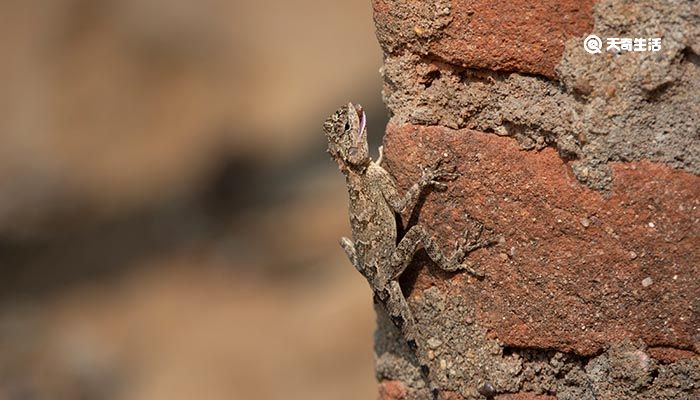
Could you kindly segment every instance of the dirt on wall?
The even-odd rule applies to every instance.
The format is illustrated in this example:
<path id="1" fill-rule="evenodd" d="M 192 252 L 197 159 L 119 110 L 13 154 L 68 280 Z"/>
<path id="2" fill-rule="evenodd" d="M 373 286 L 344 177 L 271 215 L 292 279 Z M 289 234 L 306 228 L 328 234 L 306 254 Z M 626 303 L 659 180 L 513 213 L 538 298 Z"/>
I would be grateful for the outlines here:
<path id="1" fill-rule="evenodd" d="M 414 26 L 423 34 L 406 37 L 389 28 L 395 24 L 378 25 L 378 36 L 385 49 L 384 96 L 396 124 L 410 123 L 472 129 L 515 137 L 524 149 L 540 149 L 546 146 L 554 146 L 563 158 L 573 161 L 572 167 L 578 179 L 593 188 L 608 189 L 612 179 L 608 161 L 654 160 L 696 174 L 700 173 L 700 41 L 700 6 L 694 2 L 601 2 L 594 7 L 594 26 L 587 31 L 585 24 L 563 44 L 560 62 L 551 70 L 547 70 L 548 58 L 529 56 L 518 63 L 512 60 L 522 54 L 522 43 L 513 44 L 519 51 L 501 64 L 474 56 L 477 60 L 446 59 L 444 54 L 432 49 L 446 47 L 454 54 L 461 42 L 439 29 L 449 22 L 443 11 L 418 14 L 398 0 L 390 6 L 404 30 Z M 663 45 L 659 52 L 587 54 L 580 43 L 584 32 L 593 32 L 602 37 L 661 37 Z M 471 55 L 469 46 L 481 40 L 483 32 L 477 31 L 465 36 L 462 55 Z M 533 29 L 545 37 L 556 37 L 548 27 L 532 21 Z M 489 19 L 469 10 L 457 14 L 451 23 L 460 18 Z M 512 39 L 513 31 L 505 31 L 504 39 Z M 535 32 L 518 32 L 532 38 Z M 490 22 L 499 24 L 500 13 Z M 492 52 L 501 54 L 502 48 L 495 47 Z M 548 52 L 556 53 L 553 44 Z M 434 36 L 423 37 L 434 31 Z"/>
<path id="2" fill-rule="evenodd" d="M 700 177 L 700 5 L 695 2 L 509 2 L 505 4 L 486 1 L 417 3 L 400 0 L 374 0 L 378 39 L 384 50 L 384 100 L 393 115 L 384 140 L 386 166 L 405 190 L 418 178 L 418 166 L 445 155 L 461 175 L 446 192 L 428 193 L 418 215 L 403 215 L 405 226 L 417 222 L 429 227 L 447 248 L 469 220 L 478 220 L 496 233 L 496 244 L 468 255 L 487 274 L 483 280 L 438 271 L 421 252 L 400 281 L 418 322 L 444 399 L 695 399 L 700 397 L 700 282 Z M 375 349 L 381 399 L 432 399 L 414 355 L 404 344 L 396 330 L 379 309 Z M 581 43 L 590 32 L 602 37 L 662 38 L 661 51 L 586 53 Z"/>
<path id="3" fill-rule="evenodd" d="M 515 140 L 486 133 L 438 127 L 390 124 L 385 138 L 387 166 L 404 189 L 418 179 L 418 165 L 444 153 L 460 175 L 446 191 L 429 193 L 418 216 L 404 215 L 404 224 L 420 223 L 439 238 L 444 249 L 475 219 L 494 232 L 496 244 L 469 254 L 468 260 L 487 274 L 483 281 L 466 274 L 446 274 L 435 267 L 421 251 L 400 281 L 426 341 L 432 368 L 440 372 L 440 387 L 468 399 L 481 398 L 477 390 L 488 382 L 498 394 L 531 393 L 565 399 L 684 399 L 700 390 L 700 378 L 698 293 L 700 288 L 697 251 L 700 245 L 700 212 L 700 187 L 695 176 L 647 161 L 610 164 L 616 179 L 611 191 L 604 193 L 580 184 L 552 147 L 524 155 Z M 377 374 L 380 380 L 398 381 L 407 387 L 405 399 L 429 399 L 418 365 L 394 328 L 380 313 L 376 350 L 378 358 Z M 633 356 L 640 362 L 629 363 Z"/>

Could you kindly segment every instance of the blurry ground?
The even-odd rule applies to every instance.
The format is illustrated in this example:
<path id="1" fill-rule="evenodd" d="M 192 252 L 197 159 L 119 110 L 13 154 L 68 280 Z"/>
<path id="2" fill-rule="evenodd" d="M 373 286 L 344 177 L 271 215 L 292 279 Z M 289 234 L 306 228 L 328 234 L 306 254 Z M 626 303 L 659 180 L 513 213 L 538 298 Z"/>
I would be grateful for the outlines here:
<path id="1" fill-rule="evenodd" d="M 374 322 L 369 291 L 336 245 L 339 236 L 348 232 L 343 179 L 326 156 L 320 126 L 324 117 L 345 100 L 361 101 L 369 109 L 375 142 L 381 133 L 386 115 L 380 100 L 380 53 L 374 37 L 370 6 L 364 1 L 334 3 L 312 0 L 298 2 L 143 1 L 49 0 L 33 2 L 11 1 L 0 3 L 0 76 L 4 87 L 0 94 L 0 399 L 359 399 L 376 397 L 371 346 Z"/>

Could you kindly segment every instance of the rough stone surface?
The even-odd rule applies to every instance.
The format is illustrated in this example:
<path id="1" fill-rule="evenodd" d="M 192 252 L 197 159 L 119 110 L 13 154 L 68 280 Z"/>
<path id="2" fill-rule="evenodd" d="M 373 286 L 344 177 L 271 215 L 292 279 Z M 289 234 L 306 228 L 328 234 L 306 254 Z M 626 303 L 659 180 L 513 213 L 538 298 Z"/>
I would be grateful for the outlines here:
<path id="1" fill-rule="evenodd" d="M 700 181 L 700 4 L 693 1 L 643 1 L 525 2 L 373 0 L 377 36 L 385 52 L 383 96 L 392 116 L 384 142 L 385 164 L 404 190 L 417 180 L 421 166 L 440 157 L 456 166 L 460 175 L 445 192 L 430 192 L 414 214 L 401 216 L 404 227 L 419 222 L 432 230 L 445 249 L 477 220 L 490 229 L 497 243 L 468 256 L 487 276 L 483 279 L 442 272 L 420 251 L 400 281 L 422 333 L 424 348 L 445 399 L 484 399 L 478 388 L 493 385 L 497 399 L 579 400 L 658 399 L 700 399 Z M 407 399 L 431 399 L 416 360 L 388 318 L 379 310 L 375 345 L 378 381 L 404 383 Z M 587 54 L 581 40 L 590 33 L 608 37 L 662 38 L 661 51 Z"/>
<path id="2" fill-rule="evenodd" d="M 533 393 L 527 392 L 523 392 L 525 393 L 509 394 L 501 395 L 494 398 L 497 400 L 554 400 L 558 399 L 554 396 L 544 395 L 538 395 Z"/>
<path id="3" fill-rule="evenodd" d="M 564 42 L 571 37 L 580 36 L 592 28 L 592 0 L 580 1 L 546 1 L 536 2 L 520 0 L 506 2 L 490 0 L 464 1 L 410 2 L 398 0 L 374 0 L 374 5 L 378 39 L 387 54 L 399 53 L 405 48 L 417 53 L 426 54 L 463 67 L 501 71 L 515 71 L 554 77 L 554 69 L 564 50 Z"/>
<path id="4" fill-rule="evenodd" d="M 406 389 L 401 381 L 392 380 L 388 380 L 380 383 L 379 388 L 379 400 L 401 400 L 405 399 L 407 394 Z"/>
<path id="5" fill-rule="evenodd" d="M 472 286 L 461 276 L 453 278 L 475 292 L 478 317 L 485 319 L 493 337 L 497 337 L 508 345 L 558 349 L 584 355 L 597 354 L 609 341 L 641 338 L 649 345 L 689 349 L 700 345 L 695 329 L 700 321 L 695 307 L 700 295 L 700 192 L 700 177 L 648 162 L 613 164 L 617 177 L 610 193 L 603 194 L 579 184 L 573 177 L 568 166 L 550 148 L 536 153 L 523 153 L 512 140 L 474 131 L 457 131 L 441 127 L 401 126 L 390 125 L 385 139 L 387 164 L 403 188 L 416 180 L 417 166 L 444 150 L 463 176 L 452 183 L 446 192 L 434 192 L 422 207 L 418 221 L 430 227 L 449 244 L 449 238 L 457 237 L 467 218 L 477 219 L 497 233 L 499 243 L 487 250 L 479 250 L 472 255 L 492 277 Z M 414 285 L 427 288 L 431 283 L 421 277 Z M 651 277 L 654 283 L 645 288 L 642 281 Z M 582 218 L 590 220 L 588 228 L 579 222 Z M 514 164 L 519 168 L 502 168 Z"/>
<path id="6" fill-rule="evenodd" d="M 663 363 L 670 363 L 692 358 L 698 356 L 695 352 L 688 350 L 683 350 L 670 347 L 662 347 L 653 347 L 648 349 L 649 355 Z"/>
<path id="7" fill-rule="evenodd" d="M 391 38 L 403 38 L 406 27 L 395 27 L 388 33 L 378 27 L 378 36 L 387 51 L 383 73 L 385 78 L 384 97 L 396 123 L 410 123 L 475 129 L 515 137 L 524 149 L 540 149 L 547 146 L 555 147 L 563 158 L 576 161 L 571 165 L 578 179 L 593 188 L 608 189 L 613 175 L 607 162 L 649 159 L 694 173 L 700 173 L 700 52 L 700 5 L 690 1 L 670 3 L 645 1 L 633 3 L 612 0 L 599 3 L 594 8 L 595 27 L 591 30 L 603 37 L 627 36 L 662 37 L 662 51 L 654 52 L 588 54 L 582 49 L 581 37 L 570 39 L 556 68 L 558 80 L 548 80 L 541 77 L 469 68 L 433 55 L 428 49 L 415 45 L 396 50 Z M 439 36 L 448 24 L 436 18 L 424 31 Z M 453 14 L 450 26 L 457 25 L 458 18 L 467 18 L 466 14 Z M 379 6 L 377 21 L 385 15 Z"/>
<path id="8" fill-rule="evenodd" d="M 477 388 L 488 381 L 502 394 L 526 392 L 539 395 L 555 395 L 560 399 L 675 399 L 685 393 L 700 394 L 699 324 L 700 274 L 700 177 L 651 162 L 612 163 L 616 178 L 609 193 L 602 193 L 580 184 L 553 149 L 524 153 L 513 140 L 486 133 L 445 128 L 390 124 L 385 137 L 386 165 L 404 189 L 417 179 L 418 166 L 447 153 L 446 160 L 456 165 L 461 176 L 444 192 L 430 192 L 418 215 L 404 216 L 404 223 L 420 222 L 433 230 L 447 248 L 470 220 L 479 220 L 496 233 L 497 245 L 471 253 L 470 259 L 488 274 L 482 282 L 466 274 L 447 274 L 432 266 L 426 255 L 420 253 L 401 281 L 425 338 L 443 343 L 430 351 L 442 387 L 464 398 L 479 398 Z M 408 398 L 429 399 L 417 363 L 381 310 L 376 346 L 379 380 L 400 380 L 410 389 Z M 650 276 L 654 283 L 645 288 L 641 281 Z M 647 348 L 666 347 L 664 352 Z"/>

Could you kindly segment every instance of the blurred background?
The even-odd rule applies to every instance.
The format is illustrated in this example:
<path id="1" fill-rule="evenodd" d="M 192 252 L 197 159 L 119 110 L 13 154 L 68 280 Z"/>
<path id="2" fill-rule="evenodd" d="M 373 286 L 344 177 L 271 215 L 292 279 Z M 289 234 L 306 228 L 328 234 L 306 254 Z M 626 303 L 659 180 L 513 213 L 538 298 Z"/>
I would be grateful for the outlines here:
<path id="1" fill-rule="evenodd" d="M 326 116 L 349 99 L 363 104 L 369 115 L 375 150 L 388 115 L 381 103 L 381 53 L 375 38 L 370 1 L 278 0 L 246 1 L 196 0 L 7 0 L 0 2 L 0 270 L 0 399 L 376 399 L 372 349 L 374 322 L 370 290 L 341 252 L 336 239 L 349 232 L 344 180 L 326 154 L 321 125 Z"/>

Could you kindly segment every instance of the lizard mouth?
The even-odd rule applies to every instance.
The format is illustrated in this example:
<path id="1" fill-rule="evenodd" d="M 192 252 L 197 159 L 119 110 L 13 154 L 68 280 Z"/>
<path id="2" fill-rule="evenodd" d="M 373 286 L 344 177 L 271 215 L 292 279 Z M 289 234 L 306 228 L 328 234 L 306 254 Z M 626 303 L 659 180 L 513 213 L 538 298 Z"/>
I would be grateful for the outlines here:
<path id="1" fill-rule="evenodd" d="M 366 115 L 361 105 L 360 106 L 359 104 L 354 106 L 356 112 L 360 121 L 360 125 L 358 133 L 358 137 L 359 135 L 361 137 L 365 129 L 366 125 Z"/>

